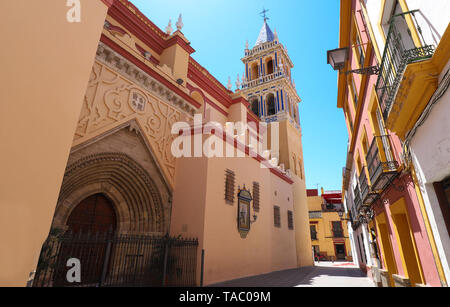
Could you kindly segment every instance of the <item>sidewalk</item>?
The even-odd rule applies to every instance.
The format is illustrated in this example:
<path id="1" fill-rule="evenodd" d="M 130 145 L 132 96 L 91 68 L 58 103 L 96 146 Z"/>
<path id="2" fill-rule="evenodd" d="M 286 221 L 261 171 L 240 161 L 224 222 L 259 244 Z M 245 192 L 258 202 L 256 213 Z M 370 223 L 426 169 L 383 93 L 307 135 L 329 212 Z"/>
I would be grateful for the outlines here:
<path id="1" fill-rule="evenodd" d="M 374 284 L 361 272 L 359 268 L 352 263 L 344 262 L 316 262 L 314 267 L 307 267 L 281 271 L 260 275 L 243 278 L 210 285 L 210 287 L 374 287 Z"/>

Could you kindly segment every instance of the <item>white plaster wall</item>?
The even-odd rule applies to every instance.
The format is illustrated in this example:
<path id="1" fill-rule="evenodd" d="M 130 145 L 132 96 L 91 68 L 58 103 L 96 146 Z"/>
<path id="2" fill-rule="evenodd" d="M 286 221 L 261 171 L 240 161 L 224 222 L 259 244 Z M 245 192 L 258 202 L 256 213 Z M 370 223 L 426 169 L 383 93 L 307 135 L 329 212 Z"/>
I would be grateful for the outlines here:
<path id="1" fill-rule="evenodd" d="M 450 90 L 447 91 L 437 104 L 435 104 L 424 124 L 418 129 L 411 142 L 411 148 L 418 161 L 423 177 L 425 183 L 431 183 L 441 181 L 450 175 L 450 122 L 449 118 L 450 114 Z"/>
<path id="2" fill-rule="evenodd" d="M 434 188 L 432 183 L 441 181 L 450 175 L 450 123 L 449 119 L 450 111 L 450 90 L 447 89 L 446 93 L 433 108 L 429 116 L 413 137 L 411 145 L 412 156 L 424 201 L 427 213 L 436 243 L 439 255 L 441 259 L 447 281 L 450 280 L 450 240 Z"/>
<path id="3" fill-rule="evenodd" d="M 437 46 L 449 23 L 450 19 L 450 0 L 407 0 L 408 9 L 411 10 L 419 9 L 421 11 L 415 15 L 418 22 L 422 29 L 424 38 L 426 44 L 432 44 Z M 376 41 L 378 45 L 380 53 L 383 54 L 384 46 L 384 39 L 379 26 L 382 9 L 382 2 L 378 0 L 364 0 L 364 1 L 374 33 Z M 386 7 L 391 7 L 394 0 L 386 0 Z"/>
<path id="4" fill-rule="evenodd" d="M 450 0 L 406 0 L 409 10 L 419 9 L 421 11 L 416 16 L 417 19 L 422 28 L 425 41 L 428 44 L 433 44 L 437 46 L 449 23 L 450 19 Z"/>

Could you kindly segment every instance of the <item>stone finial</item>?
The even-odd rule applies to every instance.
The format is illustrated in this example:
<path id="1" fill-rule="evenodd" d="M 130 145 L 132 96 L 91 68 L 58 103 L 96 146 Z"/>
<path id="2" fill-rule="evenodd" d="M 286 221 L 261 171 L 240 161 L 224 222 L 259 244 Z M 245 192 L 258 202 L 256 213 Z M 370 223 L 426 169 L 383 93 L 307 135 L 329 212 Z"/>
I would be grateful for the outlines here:
<path id="1" fill-rule="evenodd" d="M 248 40 L 246 40 L 245 49 L 248 50 L 249 48 L 249 44 Z"/>
<path id="2" fill-rule="evenodd" d="M 240 78 L 238 73 L 237 78 L 236 83 L 235 83 L 237 91 L 238 90 L 239 90 L 241 86 L 241 83 Z"/>
<path id="3" fill-rule="evenodd" d="M 228 90 L 232 91 L 230 90 L 232 90 L 232 86 L 231 79 L 232 78 L 228 77 L 228 82 L 227 86 Z"/>
<path id="4" fill-rule="evenodd" d="M 168 25 L 165 29 L 166 33 L 169 35 L 171 35 L 172 31 L 173 31 L 172 26 L 170 18 L 169 21 Z"/>
<path id="5" fill-rule="evenodd" d="M 245 83 L 246 82 L 245 73 L 244 71 L 242 77 L 242 82 Z"/>
<path id="6" fill-rule="evenodd" d="M 278 34 L 276 28 L 274 30 L 274 40 L 276 41 L 280 40 L 278 38 Z"/>
<path id="7" fill-rule="evenodd" d="M 184 25 L 182 21 L 182 14 L 180 14 L 177 22 L 176 25 L 178 31 L 181 31 Z"/>

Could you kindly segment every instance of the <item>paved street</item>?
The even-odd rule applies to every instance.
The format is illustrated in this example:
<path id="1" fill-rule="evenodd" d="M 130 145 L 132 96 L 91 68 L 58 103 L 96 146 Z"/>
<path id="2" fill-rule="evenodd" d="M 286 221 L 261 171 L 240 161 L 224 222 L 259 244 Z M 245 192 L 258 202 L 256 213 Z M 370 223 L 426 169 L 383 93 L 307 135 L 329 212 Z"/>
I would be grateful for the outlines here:
<path id="1" fill-rule="evenodd" d="M 315 267 L 309 267 L 282 271 L 239 279 L 229 281 L 212 285 L 212 287 L 374 287 L 374 284 L 361 272 L 357 266 L 347 262 L 316 262 Z"/>

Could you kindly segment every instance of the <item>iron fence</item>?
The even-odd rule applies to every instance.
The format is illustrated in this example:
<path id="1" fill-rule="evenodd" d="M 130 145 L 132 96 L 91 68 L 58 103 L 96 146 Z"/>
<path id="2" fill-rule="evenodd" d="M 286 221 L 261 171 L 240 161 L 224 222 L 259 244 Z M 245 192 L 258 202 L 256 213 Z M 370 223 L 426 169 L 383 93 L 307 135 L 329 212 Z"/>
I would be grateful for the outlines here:
<path id="1" fill-rule="evenodd" d="M 176 286 L 181 287 L 196 286 L 197 251 L 198 239 L 187 239 L 156 235 L 130 235 L 103 233 L 59 233 L 53 230 L 43 245 L 32 287 L 131 287 Z M 71 268 L 68 264 L 69 259 L 79 260 L 80 280 L 70 281 L 67 277 Z"/>

